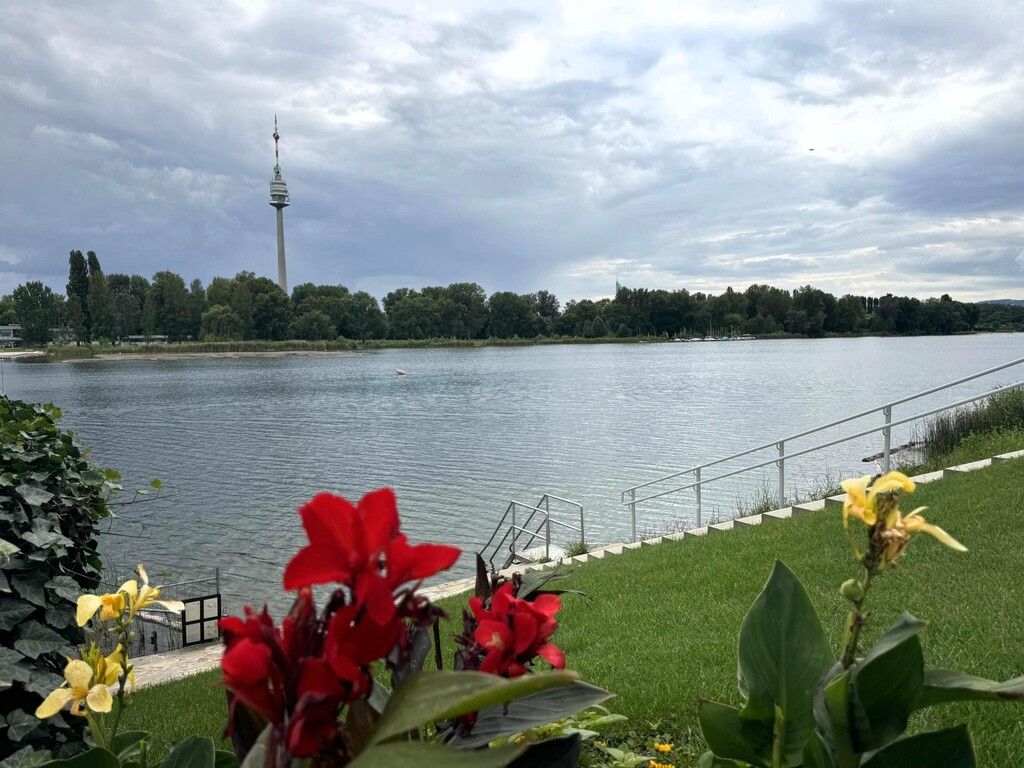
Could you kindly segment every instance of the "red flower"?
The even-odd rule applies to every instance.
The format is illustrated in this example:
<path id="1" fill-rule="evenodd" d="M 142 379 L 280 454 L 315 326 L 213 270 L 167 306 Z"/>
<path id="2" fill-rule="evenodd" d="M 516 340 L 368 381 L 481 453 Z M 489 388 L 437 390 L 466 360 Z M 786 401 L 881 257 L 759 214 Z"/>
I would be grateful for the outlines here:
<path id="1" fill-rule="evenodd" d="M 319 494 L 299 510 L 310 544 L 298 552 L 285 568 L 284 587 L 288 590 L 337 581 L 351 589 L 356 605 L 364 606 L 370 618 L 379 625 L 387 624 L 395 615 L 393 591 L 405 582 L 421 580 L 451 566 L 460 554 L 460 549 L 439 545 L 408 546 L 406 536 L 399 534 L 399 522 L 394 492 L 385 488 L 366 494 L 355 507 L 343 498 L 325 493 Z"/>
<path id="2" fill-rule="evenodd" d="M 223 675 L 222 682 L 236 695 L 235 701 L 240 701 L 272 722 L 281 722 L 286 704 L 285 682 L 288 676 L 287 670 L 281 668 L 280 633 L 275 629 L 266 609 L 259 616 L 247 605 L 245 621 L 237 617 L 226 617 L 219 622 L 227 645 L 221 661 Z"/>
<path id="3" fill-rule="evenodd" d="M 482 598 L 471 598 L 470 605 L 478 624 L 474 637 L 475 641 L 487 651 L 479 670 L 509 677 L 517 677 L 527 672 L 526 664 L 538 656 L 545 659 L 555 668 L 562 669 L 565 665 L 564 652 L 548 640 L 558 627 L 554 615 L 561 608 L 558 595 L 540 595 L 533 601 L 520 600 L 512 596 L 512 583 L 506 583 L 493 594 L 490 610 L 484 609 Z"/>

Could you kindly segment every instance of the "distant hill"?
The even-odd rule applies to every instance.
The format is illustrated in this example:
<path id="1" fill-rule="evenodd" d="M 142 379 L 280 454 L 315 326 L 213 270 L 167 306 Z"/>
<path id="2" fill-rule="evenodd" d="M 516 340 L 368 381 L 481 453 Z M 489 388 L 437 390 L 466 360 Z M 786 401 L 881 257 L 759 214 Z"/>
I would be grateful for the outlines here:
<path id="1" fill-rule="evenodd" d="M 998 299 L 996 300 L 989 300 L 978 302 L 980 304 L 997 304 L 1015 306 L 1024 306 L 1024 300 L 1020 299 Z"/>

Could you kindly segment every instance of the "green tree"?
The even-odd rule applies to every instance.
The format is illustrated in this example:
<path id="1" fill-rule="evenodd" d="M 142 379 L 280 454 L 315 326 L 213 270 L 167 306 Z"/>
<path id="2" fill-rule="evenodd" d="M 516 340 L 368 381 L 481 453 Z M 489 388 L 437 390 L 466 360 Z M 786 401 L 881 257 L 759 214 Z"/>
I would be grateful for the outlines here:
<path id="1" fill-rule="evenodd" d="M 453 283 L 448 286 L 448 298 L 455 304 L 458 323 L 457 335 L 468 339 L 481 337 L 488 320 L 487 297 L 483 288 L 475 283 Z"/>
<path id="2" fill-rule="evenodd" d="M 90 331 L 91 340 L 112 340 L 115 336 L 115 306 L 110 290 L 95 253 L 91 251 L 88 253 L 90 270 L 88 279 L 87 308 L 91 324 Z"/>
<path id="3" fill-rule="evenodd" d="M 211 281 L 206 291 L 208 304 L 211 308 L 215 305 L 221 305 L 226 307 L 230 307 L 232 303 L 232 298 L 235 285 L 234 280 L 230 278 L 220 277 L 214 277 Z"/>
<path id="4" fill-rule="evenodd" d="M 83 341 L 89 342 L 85 335 L 84 320 L 80 303 L 77 300 L 71 299 L 65 302 L 62 323 L 63 327 L 67 329 L 67 333 L 74 342 L 78 345 Z"/>
<path id="5" fill-rule="evenodd" d="M 162 271 L 154 275 L 151 294 L 154 314 L 154 333 L 167 335 L 170 342 L 183 341 L 188 335 L 190 324 L 190 318 L 188 292 L 182 278 L 174 272 Z"/>
<path id="6" fill-rule="evenodd" d="M 492 294 L 488 299 L 489 319 L 488 331 L 490 336 L 500 338 L 509 338 L 516 337 L 527 338 L 535 335 L 534 326 L 533 296 L 529 295 L 520 295 L 505 291 Z"/>
<path id="7" fill-rule="evenodd" d="M 339 329 L 339 333 L 347 337 L 363 340 L 368 339 L 382 339 L 387 337 L 388 333 L 387 319 L 380 307 L 376 298 L 364 291 L 359 291 L 349 296 L 347 302 L 350 324 L 343 329 Z"/>
<path id="8" fill-rule="evenodd" d="M 236 279 L 234 282 L 234 288 L 232 292 L 231 307 L 242 322 L 244 338 L 253 338 L 253 300 L 248 281 L 241 281 Z"/>
<path id="9" fill-rule="evenodd" d="M 244 336 L 244 328 L 241 318 L 229 307 L 219 304 L 215 304 L 202 314 L 200 333 L 200 338 L 206 341 L 233 341 L 242 340 Z"/>
<path id="10" fill-rule="evenodd" d="M 291 301 L 288 295 L 273 281 L 261 276 L 248 279 L 247 284 L 252 297 L 252 314 L 253 332 L 256 338 L 270 340 L 284 340 L 287 336 L 289 326 L 293 319 Z"/>
<path id="11" fill-rule="evenodd" d="M 88 340 L 91 325 L 88 313 L 87 300 L 89 285 L 89 274 L 86 259 L 81 250 L 71 250 L 69 260 L 69 281 L 67 285 L 67 301 L 78 303 L 79 315 L 82 319 L 82 327 L 78 334 L 80 339 Z"/>
<path id="12" fill-rule="evenodd" d="M 18 322 L 22 326 L 21 335 L 27 345 L 43 346 L 49 342 L 51 335 L 51 329 L 57 325 L 59 317 L 59 303 L 57 297 L 50 288 L 37 281 L 31 281 L 15 288 L 12 295 Z"/>
<path id="13" fill-rule="evenodd" d="M 189 321 L 188 336 L 194 339 L 198 339 L 200 335 L 202 319 L 203 314 L 207 308 L 207 300 L 206 291 L 200 279 L 193 279 L 190 284 L 189 289 L 188 303 L 189 311 Z"/>
<path id="14" fill-rule="evenodd" d="M 17 320 L 16 306 L 12 295 L 7 295 L 0 298 L 0 325 L 6 325 L 15 324 Z"/>
<path id="15" fill-rule="evenodd" d="M 303 314 L 294 320 L 289 327 L 289 338 L 315 341 L 322 340 L 332 340 L 337 338 L 337 332 L 328 315 L 318 310 L 313 310 Z"/>

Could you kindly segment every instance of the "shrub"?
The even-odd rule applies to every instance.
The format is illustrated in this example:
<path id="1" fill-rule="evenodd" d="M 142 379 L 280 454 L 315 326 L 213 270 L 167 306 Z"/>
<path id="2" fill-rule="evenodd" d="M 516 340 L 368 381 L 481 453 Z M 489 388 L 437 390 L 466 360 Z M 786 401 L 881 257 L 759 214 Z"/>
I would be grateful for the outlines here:
<path id="1" fill-rule="evenodd" d="M 46 695 L 62 682 L 66 656 L 77 655 L 76 646 L 84 641 L 82 630 L 75 623 L 75 599 L 82 591 L 91 591 L 98 585 L 101 562 L 96 549 L 95 523 L 110 514 L 107 503 L 117 473 L 96 469 L 68 432 L 61 431 L 55 423 L 62 413 L 52 405 L 37 406 L 0 396 L 0 734 L 0 760 L 20 746 L 45 746 L 60 757 L 81 749 L 83 718 L 58 716 L 41 722 L 33 714 Z"/>
<path id="2" fill-rule="evenodd" d="M 986 433 L 1002 430 L 1024 429 L 1024 388 L 1015 388 L 996 393 L 985 399 L 977 406 L 957 409 L 949 413 L 940 414 L 925 425 L 923 438 L 925 458 L 930 461 L 950 453 L 969 435 Z"/>

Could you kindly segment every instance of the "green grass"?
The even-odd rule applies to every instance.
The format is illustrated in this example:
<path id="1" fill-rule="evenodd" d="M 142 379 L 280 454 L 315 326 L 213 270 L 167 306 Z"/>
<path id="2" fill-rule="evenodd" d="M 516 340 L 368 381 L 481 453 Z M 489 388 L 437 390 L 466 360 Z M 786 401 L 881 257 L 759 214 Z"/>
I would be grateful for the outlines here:
<path id="1" fill-rule="evenodd" d="M 607 740 L 668 734 L 676 742 L 675 763 L 684 766 L 704 749 L 695 720 L 699 696 L 736 704 L 736 638 L 743 616 L 763 585 L 776 558 L 784 560 L 804 582 L 837 652 L 846 607 L 838 594 L 839 584 L 857 571 L 840 526 L 838 511 L 826 511 L 723 535 L 675 542 L 577 566 L 568 585 L 587 593 L 587 598 L 566 597 L 555 639 L 584 680 L 616 692 L 608 708 L 629 717 Z M 871 643 L 904 609 L 933 623 L 923 635 L 926 663 L 932 667 L 949 667 L 1000 680 L 1024 674 L 1024 529 L 1024 460 L 1017 460 L 919 487 L 903 506 L 929 505 L 928 520 L 947 529 L 971 550 L 958 554 L 923 535 L 913 542 L 898 568 L 884 574 L 872 589 L 868 606 L 873 612 L 866 640 Z M 128 727 L 150 728 L 170 741 L 195 732 L 219 737 L 225 721 L 224 691 L 212 687 L 216 672 L 139 692 L 125 722 Z M 916 715 L 911 727 L 919 731 L 966 721 L 972 731 L 982 767 L 1024 765 L 1024 704 L 974 704 L 950 705 Z M 441 630 L 445 638 L 454 635 L 465 596 L 441 601 L 455 619 Z"/>

